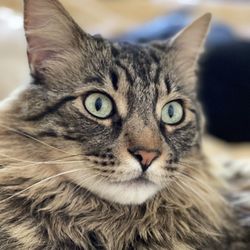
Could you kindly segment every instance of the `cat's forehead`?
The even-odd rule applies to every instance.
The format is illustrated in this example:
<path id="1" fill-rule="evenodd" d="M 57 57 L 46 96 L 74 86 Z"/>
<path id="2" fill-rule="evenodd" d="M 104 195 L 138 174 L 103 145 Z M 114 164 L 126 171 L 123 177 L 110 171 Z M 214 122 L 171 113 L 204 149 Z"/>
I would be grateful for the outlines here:
<path id="1" fill-rule="evenodd" d="M 148 44 L 142 44 L 118 43 L 120 44 L 115 44 L 111 47 L 112 59 L 112 66 L 116 68 L 120 74 L 126 75 L 125 81 L 128 86 L 129 92 L 128 96 L 137 98 L 137 100 L 144 102 L 150 100 L 155 99 L 158 90 L 164 76 L 167 75 L 167 68 L 165 70 L 163 57 L 160 52 Z"/>
<path id="2" fill-rule="evenodd" d="M 157 86 L 160 82 L 162 77 L 167 73 L 162 64 L 162 58 L 160 52 L 149 45 L 141 45 L 126 43 L 112 43 L 107 41 L 105 45 L 102 43 L 100 48 L 96 49 L 96 53 L 87 60 L 87 67 L 84 67 L 83 73 L 85 77 L 84 80 L 85 84 L 89 85 L 97 81 L 101 87 L 111 86 L 115 91 L 120 92 L 125 90 L 130 93 L 130 96 L 142 95 L 143 94 L 152 96 L 152 92 L 156 91 Z"/>
<path id="3" fill-rule="evenodd" d="M 142 96 L 142 95 L 154 97 L 153 93 L 155 94 L 157 87 L 167 73 L 167 71 L 164 67 L 162 60 L 162 56 L 160 52 L 151 46 L 146 44 L 142 45 L 127 43 L 128 42 L 118 43 L 112 43 L 108 41 L 104 50 L 97 50 L 93 58 L 91 58 L 93 67 L 89 73 L 94 79 L 98 76 L 101 87 L 107 83 L 109 83 L 116 92 L 129 92 L 129 96 L 138 97 Z M 86 67 L 85 69 L 84 75 L 86 72 Z"/>
<path id="4" fill-rule="evenodd" d="M 111 45 L 111 49 L 113 65 L 119 69 L 125 71 L 127 78 L 128 84 L 137 86 L 137 83 L 140 83 L 140 86 L 146 87 L 150 85 L 155 84 L 159 81 L 160 73 L 163 69 L 162 65 L 162 58 L 160 52 L 148 45 L 142 45 L 126 43 L 121 43 L 117 44 Z"/>

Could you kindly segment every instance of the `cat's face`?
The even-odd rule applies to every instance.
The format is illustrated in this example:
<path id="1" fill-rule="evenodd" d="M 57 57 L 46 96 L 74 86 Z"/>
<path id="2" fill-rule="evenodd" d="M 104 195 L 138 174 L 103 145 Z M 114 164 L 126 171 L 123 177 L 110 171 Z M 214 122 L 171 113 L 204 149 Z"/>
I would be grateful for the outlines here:
<path id="1" fill-rule="evenodd" d="M 67 174 L 67 178 L 101 197 L 110 201 L 125 204 L 141 204 L 161 190 L 171 185 L 171 179 L 179 169 L 185 167 L 184 161 L 194 154 L 199 151 L 201 131 L 201 115 L 195 92 L 195 66 L 198 54 L 206 33 L 210 15 L 205 16 L 171 40 L 161 44 L 157 43 L 144 46 L 112 43 L 98 37 L 92 37 L 82 32 L 56 1 L 30 1 L 25 1 L 25 21 L 26 33 L 29 47 L 28 54 L 34 81 L 22 95 L 22 110 L 26 110 L 24 116 L 36 137 L 51 145 L 56 145 L 68 153 L 77 155 L 78 163 L 66 164 L 55 167 L 57 172 L 61 173 L 76 169 L 81 169 L 76 173 Z M 190 42 L 191 37 L 194 41 Z"/>

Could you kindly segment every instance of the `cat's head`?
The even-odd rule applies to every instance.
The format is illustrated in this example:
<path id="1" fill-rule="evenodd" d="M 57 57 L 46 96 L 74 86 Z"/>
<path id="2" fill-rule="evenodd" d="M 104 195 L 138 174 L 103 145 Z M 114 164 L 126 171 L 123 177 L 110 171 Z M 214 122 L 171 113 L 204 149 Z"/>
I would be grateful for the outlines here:
<path id="1" fill-rule="evenodd" d="M 141 204 L 163 189 L 171 186 L 171 179 L 178 170 L 186 167 L 185 163 L 200 151 L 200 144 L 202 129 L 202 123 L 200 107 L 196 97 L 196 66 L 198 57 L 202 49 L 211 17 L 208 13 L 167 41 L 143 45 L 134 45 L 126 43 L 114 43 L 97 36 L 91 36 L 82 31 L 57 0 L 25 0 L 25 27 L 28 44 L 28 55 L 33 81 L 25 91 L 20 95 L 18 104 L 19 116 L 28 132 L 37 139 L 61 150 L 50 149 L 49 153 L 44 151 L 37 144 L 33 147 L 34 152 L 38 150 L 47 161 L 67 157 L 62 151 L 69 155 L 75 155 L 74 162 L 56 165 L 55 172 L 59 174 L 66 172 L 65 178 L 89 190 L 98 196 L 110 201 L 125 204 Z"/>

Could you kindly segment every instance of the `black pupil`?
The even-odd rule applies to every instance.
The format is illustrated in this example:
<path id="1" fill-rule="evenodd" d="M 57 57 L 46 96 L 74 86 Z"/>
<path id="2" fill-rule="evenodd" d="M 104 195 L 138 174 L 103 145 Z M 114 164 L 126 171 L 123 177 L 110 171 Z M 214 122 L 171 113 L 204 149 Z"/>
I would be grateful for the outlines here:
<path id="1" fill-rule="evenodd" d="M 95 107 L 97 111 L 100 111 L 102 107 L 102 99 L 99 97 L 98 97 L 95 103 Z"/>
<path id="2" fill-rule="evenodd" d="M 174 109 L 172 105 L 170 105 L 168 109 L 168 114 L 171 119 L 174 115 Z"/>

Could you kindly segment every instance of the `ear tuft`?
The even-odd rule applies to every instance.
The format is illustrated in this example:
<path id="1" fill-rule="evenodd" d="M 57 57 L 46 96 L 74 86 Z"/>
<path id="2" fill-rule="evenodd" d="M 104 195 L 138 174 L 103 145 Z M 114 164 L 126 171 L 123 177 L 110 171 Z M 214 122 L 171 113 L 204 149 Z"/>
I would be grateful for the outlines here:
<path id="1" fill-rule="evenodd" d="M 43 65 L 44 62 L 50 59 L 55 57 L 59 54 L 66 50 L 75 46 L 77 42 L 76 35 L 77 33 L 81 32 L 81 30 L 61 4 L 56 0 L 24 0 L 24 22 L 25 32 L 28 44 L 28 57 L 31 69 L 33 71 Z"/>

